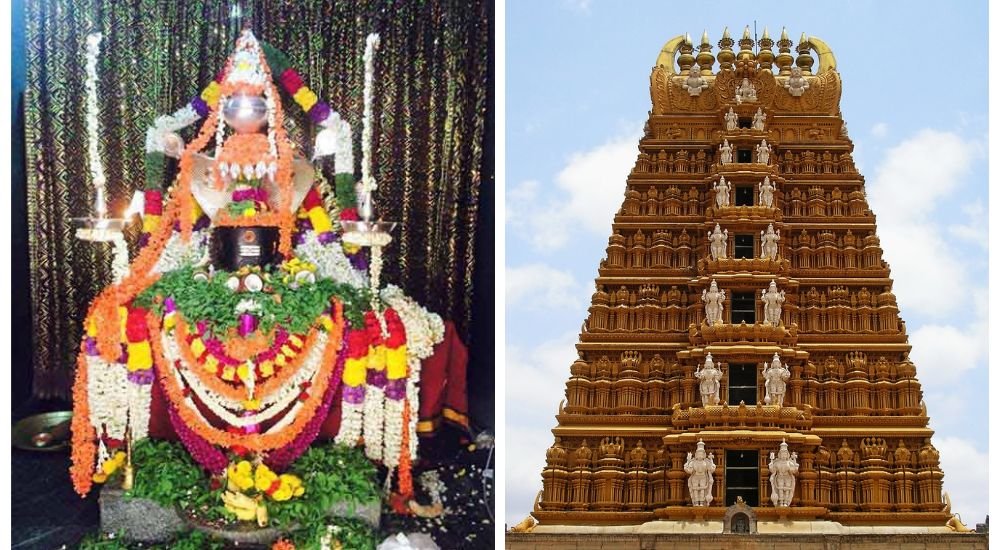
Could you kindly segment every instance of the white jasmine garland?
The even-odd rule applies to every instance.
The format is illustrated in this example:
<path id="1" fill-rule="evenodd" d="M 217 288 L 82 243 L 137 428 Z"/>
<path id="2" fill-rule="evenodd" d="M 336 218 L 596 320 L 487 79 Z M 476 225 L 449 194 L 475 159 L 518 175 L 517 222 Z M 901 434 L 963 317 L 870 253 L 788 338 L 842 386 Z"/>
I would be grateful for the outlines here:
<path id="1" fill-rule="evenodd" d="M 146 134 L 145 149 L 147 153 L 158 152 L 165 152 L 167 147 L 166 138 L 169 135 L 189 126 L 197 121 L 201 118 L 190 103 L 170 115 L 164 115 L 155 119 L 153 125 L 149 127 Z"/>
<path id="2" fill-rule="evenodd" d="M 396 311 L 403 323 L 406 332 L 408 356 L 424 359 L 432 355 L 435 346 L 443 340 L 444 334 L 444 323 L 440 316 L 421 306 L 411 298 L 405 295 L 399 287 L 389 284 L 380 293 L 383 302 Z"/>
<path id="3" fill-rule="evenodd" d="M 342 404 L 342 415 L 340 428 L 334 440 L 338 444 L 352 446 L 356 445 L 361 435 L 362 430 L 363 408 L 363 404 L 355 404 L 344 401 Z"/>
<path id="4" fill-rule="evenodd" d="M 225 124 L 222 116 L 218 116 L 215 138 L 215 153 L 214 158 L 219 160 L 225 135 Z M 220 94 L 218 101 L 217 110 L 218 113 L 222 113 L 224 104 L 228 100 L 228 96 Z"/>
<path id="5" fill-rule="evenodd" d="M 173 370 L 178 382 L 190 388 L 200 401 L 222 420 L 233 426 L 244 427 L 265 422 L 283 411 L 297 399 L 301 392 L 300 385 L 307 381 L 315 383 L 320 368 L 327 341 L 325 333 L 318 334 L 315 343 L 308 351 L 304 351 L 307 355 L 296 374 L 278 389 L 261 400 L 258 411 L 246 416 L 234 414 L 231 410 L 243 410 L 243 401 L 234 400 L 218 394 L 207 387 L 191 371 L 199 366 L 186 364 L 181 356 L 177 340 L 164 332 L 161 336 L 164 348 L 164 357 L 169 365 L 180 365 Z M 207 423 L 194 403 L 192 398 L 188 397 L 185 402 L 189 408 Z M 298 404 L 284 417 L 293 420 L 300 407 Z"/>
<path id="6" fill-rule="evenodd" d="M 112 259 L 112 268 L 113 280 L 117 283 L 121 281 L 130 271 L 129 255 L 127 244 L 124 238 L 124 234 L 119 231 L 112 233 L 112 244 L 114 248 L 114 253 Z"/>
<path id="7" fill-rule="evenodd" d="M 200 263 L 205 260 L 209 251 L 208 246 L 209 233 L 207 229 L 193 232 L 190 241 L 185 243 L 180 233 L 175 232 L 170 236 L 153 270 L 156 273 L 165 273 Z"/>
<path id="8" fill-rule="evenodd" d="M 407 379 L 406 392 L 406 399 L 410 406 L 410 415 L 409 424 L 406 428 L 409 432 L 409 448 L 411 459 L 416 461 L 418 448 L 417 426 L 419 419 L 419 390 L 418 385 L 422 364 L 420 359 L 412 356 L 408 358 L 409 370 L 409 375 Z"/>
<path id="9" fill-rule="evenodd" d="M 99 210 L 104 208 L 105 186 L 106 180 L 98 148 L 98 138 L 100 130 L 98 105 L 97 100 L 97 58 L 100 51 L 101 33 L 94 33 L 87 36 L 86 68 L 86 121 L 88 136 L 88 154 L 89 166 L 97 200 L 95 201 Z M 106 212 L 98 211 L 97 215 L 102 215 Z"/>
<path id="10" fill-rule="evenodd" d="M 344 283 L 356 288 L 368 288 L 368 280 L 365 272 L 356 270 L 343 252 L 343 248 L 339 242 L 334 242 L 327 244 L 320 243 L 315 232 L 310 230 L 304 233 L 304 242 L 295 248 L 295 256 L 316 266 L 316 273 L 318 277 L 331 279 L 340 283 Z"/>
<path id="11" fill-rule="evenodd" d="M 383 462 L 387 467 L 394 468 L 398 466 L 402 440 L 403 428 L 403 413 L 405 402 L 403 399 L 387 399 L 385 402 L 384 413 L 384 443 Z"/>
<path id="12" fill-rule="evenodd" d="M 372 101 L 374 81 L 374 53 L 380 42 L 378 33 L 372 33 L 367 36 L 364 57 L 365 70 L 363 96 L 362 160 L 361 194 L 370 196 L 377 187 L 372 174 L 372 154 L 371 150 L 372 134 Z"/>
<path id="13" fill-rule="evenodd" d="M 91 423 L 99 435 L 105 431 L 110 438 L 124 440 L 128 420 L 129 402 L 128 390 L 131 384 L 127 378 L 128 371 L 124 364 L 108 362 L 98 356 L 88 356 L 86 360 L 88 369 L 87 392 Z"/>
<path id="14" fill-rule="evenodd" d="M 127 390 L 129 426 L 131 433 L 131 437 L 133 442 L 147 438 L 149 427 L 151 404 L 151 394 L 152 384 L 142 384 L 130 383 Z"/>
<path id="15" fill-rule="evenodd" d="M 363 433 L 366 455 L 373 460 L 382 460 L 382 447 L 385 417 L 385 394 L 383 389 L 372 385 L 366 385 L 363 412 Z"/>

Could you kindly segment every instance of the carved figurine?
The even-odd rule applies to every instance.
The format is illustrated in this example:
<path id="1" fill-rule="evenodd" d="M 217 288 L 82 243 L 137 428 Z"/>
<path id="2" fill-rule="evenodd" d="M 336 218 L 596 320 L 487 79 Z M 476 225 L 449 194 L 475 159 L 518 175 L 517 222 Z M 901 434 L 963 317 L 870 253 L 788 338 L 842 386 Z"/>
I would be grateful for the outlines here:
<path id="1" fill-rule="evenodd" d="M 757 101 L 756 89 L 755 88 L 748 78 L 744 78 L 740 85 L 736 89 L 735 97 L 737 104 L 741 104 L 744 102 L 753 102 Z"/>
<path id="2" fill-rule="evenodd" d="M 787 364 L 782 365 L 779 355 L 775 353 L 771 363 L 764 363 L 763 377 L 765 382 L 766 395 L 765 398 L 765 404 L 782 406 L 784 396 L 786 389 L 786 383 L 790 376 L 790 371 Z"/>
<path id="3" fill-rule="evenodd" d="M 720 176 L 720 181 L 713 184 L 713 189 L 715 192 L 716 205 L 721 208 L 729 206 L 730 202 L 730 193 L 731 187 L 726 181 L 724 176 Z"/>
<path id="4" fill-rule="evenodd" d="M 779 292 L 773 278 L 768 288 L 762 291 L 762 300 L 764 304 L 764 325 L 779 326 L 781 319 L 782 304 L 785 302 L 785 290 Z"/>
<path id="5" fill-rule="evenodd" d="M 723 231 L 718 223 L 716 225 L 714 231 L 709 233 L 708 237 L 710 241 L 710 249 L 711 259 L 714 260 L 724 259 L 727 257 L 728 229 Z"/>
<path id="6" fill-rule="evenodd" d="M 766 117 L 761 108 L 758 108 L 754 116 L 752 125 L 752 129 L 758 131 L 763 131 Z"/>
<path id="7" fill-rule="evenodd" d="M 713 478 L 716 468 L 714 461 L 714 454 L 706 453 L 703 440 L 699 439 L 696 450 L 693 455 L 688 452 L 684 470 L 689 475 L 688 484 L 693 506 L 709 506 L 713 498 L 712 494 Z"/>
<path id="8" fill-rule="evenodd" d="M 809 88 L 809 84 L 806 78 L 803 77 L 801 68 L 797 66 L 793 66 L 791 69 L 791 73 L 784 85 L 784 86 L 792 96 L 799 97 Z"/>
<path id="9" fill-rule="evenodd" d="M 707 80 L 702 77 L 700 73 L 701 69 L 697 63 L 690 68 L 689 75 L 681 84 L 682 88 L 688 92 L 691 97 L 699 96 L 701 92 L 709 87 Z"/>
<path id="10" fill-rule="evenodd" d="M 794 494 L 795 478 L 800 466 L 797 461 L 797 453 L 789 453 L 787 444 L 783 439 L 776 457 L 774 452 L 770 452 L 770 462 L 768 466 L 770 472 L 771 496 L 772 503 L 777 507 L 789 507 Z"/>
<path id="11" fill-rule="evenodd" d="M 756 147 L 757 155 L 757 163 L 766 165 L 770 163 L 769 162 L 770 148 L 765 139 Z"/>
<path id="12" fill-rule="evenodd" d="M 732 148 L 727 139 L 726 139 L 722 145 L 720 145 L 720 164 L 729 164 L 733 162 L 733 153 Z"/>
<path id="13" fill-rule="evenodd" d="M 722 324 L 723 302 L 725 299 L 725 291 L 718 288 L 717 283 L 713 278 L 709 289 L 703 290 L 702 300 L 705 304 L 706 321 L 710 326 Z"/>
<path id="14" fill-rule="evenodd" d="M 720 384 L 723 374 L 721 370 L 715 366 L 711 353 L 706 356 L 704 366 L 699 366 L 695 373 L 695 377 L 699 380 L 699 385 L 703 406 L 712 405 L 717 405 L 720 401 L 719 394 Z"/>
<path id="15" fill-rule="evenodd" d="M 765 176 L 764 181 L 759 186 L 759 204 L 766 207 L 773 207 L 773 194 L 776 188 L 770 181 L 769 176 Z"/>
<path id="16" fill-rule="evenodd" d="M 736 130 L 738 121 L 738 117 L 731 107 L 730 107 L 727 112 L 724 116 L 725 122 L 725 126 L 727 131 L 731 131 Z"/>
<path id="17" fill-rule="evenodd" d="M 773 224 L 769 224 L 766 231 L 761 231 L 761 238 L 762 258 L 774 261 L 778 254 L 778 242 L 780 239 L 780 231 L 774 231 Z"/>

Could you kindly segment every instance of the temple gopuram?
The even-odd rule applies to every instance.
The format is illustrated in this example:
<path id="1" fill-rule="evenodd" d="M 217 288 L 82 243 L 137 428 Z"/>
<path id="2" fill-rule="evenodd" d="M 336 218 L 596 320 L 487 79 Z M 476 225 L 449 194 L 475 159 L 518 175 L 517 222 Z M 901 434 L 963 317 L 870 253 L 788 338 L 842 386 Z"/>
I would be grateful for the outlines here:
<path id="1" fill-rule="evenodd" d="M 842 82 L 832 50 L 819 38 L 803 34 L 796 44 L 784 30 L 775 43 L 766 30 L 758 41 L 746 30 L 737 42 L 725 31 L 715 54 L 706 32 L 697 46 L 686 34 L 666 42 L 649 77 L 652 106 L 599 272 L 587 319 L 577 345 L 579 357 L 571 366 L 533 513 L 507 535 L 507 548 L 676 548 L 871 547 L 987 547 L 986 535 L 969 534 L 942 491 L 942 471 L 910 346 L 861 176 L 852 158 L 853 146 L 840 109 Z"/>

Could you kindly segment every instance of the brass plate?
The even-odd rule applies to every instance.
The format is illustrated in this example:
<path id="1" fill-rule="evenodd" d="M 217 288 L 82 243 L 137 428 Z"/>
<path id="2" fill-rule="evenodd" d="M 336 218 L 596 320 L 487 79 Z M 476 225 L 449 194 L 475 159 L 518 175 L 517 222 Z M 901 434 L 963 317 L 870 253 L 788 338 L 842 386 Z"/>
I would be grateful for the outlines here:
<path id="1" fill-rule="evenodd" d="M 67 429 L 66 437 L 60 441 L 41 447 L 35 445 L 32 439 L 36 434 L 48 431 L 59 424 L 72 418 L 72 411 L 56 411 L 47 413 L 36 414 L 25 418 L 13 425 L 12 432 L 12 443 L 14 447 L 25 450 L 48 452 L 62 450 L 68 447 L 70 437 Z"/>

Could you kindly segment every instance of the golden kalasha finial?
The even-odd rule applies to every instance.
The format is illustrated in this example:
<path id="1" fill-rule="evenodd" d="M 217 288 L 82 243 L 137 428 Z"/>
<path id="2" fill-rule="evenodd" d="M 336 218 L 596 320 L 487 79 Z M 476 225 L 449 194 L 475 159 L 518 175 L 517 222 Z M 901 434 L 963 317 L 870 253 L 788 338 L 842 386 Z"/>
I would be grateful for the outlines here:
<path id="1" fill-rule="evenodd" d="M 803 76 L 813 75 L 811 69 L 814 63 L 814 59 L 810 54 L 811 45 L 805 33 L 803 32 L 800 38 L 799 44 L 796 48 L 796 50 L 799 54 L 795 61 L 796 66 L 800 68 Z"/>
<path id="2" fill-rule="evenodd" d="M 721 70 L 731 70 L 736 57 L 732 50 L 734 43 L 730 35 L 727 26 L 724 30 L 722 38 L 718 43 L 720 51 L 717 57 Z"/>
<path id="3" fill-rule="evenodd" d="M 773 44 L 774 44 L 769 35 L 767 27 L 765 26 L 762 37 L 758 42 L 760 49 L 757 55 L 757 60 L 761 69 L 770 70 L 774 59 L 774 55 L 772 49 Z"/>
<path id="4" fill-rule="evenodd" d="M 783 27 L 780 38 L 777 43 L 779 49 L 779 53 L 775 59 L 775 63 L 779 68 L 779 76 L 790 76 L 791 67 L 794 62 L 794 58 L 791 54 L 792 41 L 788 37 L 787 29 Z"/>
<path id="5" fill-rule="evenodd" d="M 681 75 L 688 75 L 691 67 L 695 63 L 695 58 L 693 54 L 693 45 L 689 33 L 685 33 L 684 40 L 680 47 L 680 54 L 677 60 Z"/>
<path id="6" fill-rule="evenodd" d="M 701 39 L 701 43 L 697 57 L 697 62 L 701 69 L 701 76 L 708 76 L 712 75 L 712 70 L 715 58 L 711 52 L 712 47 L 706 29 L 703 32 Z"/>
<path id="7" fill-rule="evenodd" d="M 742 37 L 739 42 L 740 50 L 737 56 L 738 61 L 745 61 L 750 65 L 755 60 L 756 56 L 753 51 L 754 41 L 750 34 L 750 30 L 749 26 L 746 26 Z"/>

